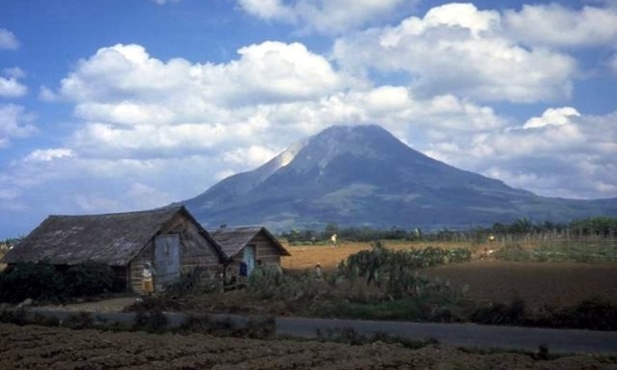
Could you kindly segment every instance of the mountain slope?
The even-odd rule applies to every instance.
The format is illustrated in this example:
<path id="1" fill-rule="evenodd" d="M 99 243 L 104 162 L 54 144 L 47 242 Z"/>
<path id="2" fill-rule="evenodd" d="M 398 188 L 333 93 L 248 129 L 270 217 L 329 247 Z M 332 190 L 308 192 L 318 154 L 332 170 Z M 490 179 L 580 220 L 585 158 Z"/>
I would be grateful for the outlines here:
<path id="1" fill-rule="evenodd" d="M 617 215 L 617 199 L 605 201 L 580 201 L 540 197 L 530 192 L 511 188 L 500 181 L 455 168 L 426 156 L 408 147 L 378 125 L 348 127 L 338 126 L 329 128 L 303 142 L 298 143 L 257 169 L 229 177 L 198 196 L 183 202 L 199 220 L 209 227 L 221 225 L 263 224 L 274 229 L 286 229 L 292 227 L 319 227 L 329 222 L 336 222 L 342 225 L 370 225 L 378 227 L 403 226 L 416 226 L 437 228 L 508 222 L 521 217 L 528 217 L 534 220 L 567 221 L 571 219 L 601 215 Z"/>

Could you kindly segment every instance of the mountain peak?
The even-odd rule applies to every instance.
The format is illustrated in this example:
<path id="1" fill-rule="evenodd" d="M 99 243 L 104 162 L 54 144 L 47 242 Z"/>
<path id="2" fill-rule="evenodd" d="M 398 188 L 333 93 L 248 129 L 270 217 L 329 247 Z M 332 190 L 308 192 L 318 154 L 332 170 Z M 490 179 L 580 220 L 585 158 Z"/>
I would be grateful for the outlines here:
<path id="1" fill-rule="evenodd" d="M 265 164 L 254 170 L 232 176 L 218 183 L 199 196 L 183 202 L 205 226 L 220 225 L 262 224 L 275 230 L 288 229 L 292 227 L 320 227 L 329 222 L 336 222 L 342 225 L 371 225 L 377 227 L 455 227 L 511 221 L 523 217 L 554 221 L 564 221 L 575 215 L 579 218 L 605 214 L 617 214 L 617 201 L 599 204 L 543 198 L 526 191 L 510 188 L 500 181 L 455 168 L 414 150 L 377 125 L 333 126 L 305 140 L 296 143 Z"/>

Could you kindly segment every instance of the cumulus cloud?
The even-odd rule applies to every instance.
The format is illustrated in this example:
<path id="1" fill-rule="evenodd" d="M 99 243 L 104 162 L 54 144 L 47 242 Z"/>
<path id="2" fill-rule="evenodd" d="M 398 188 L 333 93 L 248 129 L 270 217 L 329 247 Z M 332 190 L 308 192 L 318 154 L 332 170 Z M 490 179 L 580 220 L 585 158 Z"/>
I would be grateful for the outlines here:
<path id="1" fill-rule="evenodd" d="M 370 24 L 377 20 L 382 20 L 390 16 L 403 5 L 411 8 L 417 1 L 393 0 L 340 0 L 336 1 L 318 0 L 297 0 L 293 1 L 275 0 L 238 0 L 240 7 L 247 13 L 262 19 L 272 21 L 278 21 L 298 26 L 303 32 L 338 33 Z"/>
<path id="2" fill-rule="evenodd" d="M 617 8 L 585 6 L 581 9 L 572 9 L 556 3 L 548 4 L 524 5 L 520 11 L 508 10 L 504 12 L 504 25 L 509 35 L 530 45 L 535 45 L 562 48 L 585 47 L 605 45 L 614 46 L 617 39 Z"/>
<path id="3" fill-rule="evenodd" d="M 73 101 L 95 101 L 100 104 L 134 100 L 158 102 L 165 99 L 175 103 L 178 110 L 188 111 L 187 115 L 209 109 L 214 106 L 224 106 L 310 99 L 341 87 L 344 81 L 334 72 L 329 62 L 322 56 L 312 53 L 303 45 L 298 43 L 265 42 L 238 49 L 239 59 L 226 64 L 194 64 L 179 58 L 164 62 L 151 57 L 141 45 L 119 45 L 100 49 L 89 59 L 80 61 L 78 68 L 61 82 L 60 95 Z"/>
<path id="4" fill-rule="evenodd" d="M 523 126 L 524 129 L 541 127 L 551 125 L 563 125 L 570 124 L 571 122 L 570 118 L 580 116 L 580 113 L 575 109 L 571 107 L 564 107 L 560 108 L 549 108 L 543 113 L 541 117 L 534 117 L 528 120 Z"/>
<path id="5" fill-rule="evenodd" d="M 35 150 L 25 157 L 24 162 L 35 162 L 39 161 L 48 162 L 58 158 L 69 157 L 75 156 L 73 150 L 65 148 L 56 148 L 52 149 L 43 149 L 45 150 L 39 149 Z"/>
<path id="6" fill-rule="evenodd" d="M 433 156 L 452 164 L 502 180 L 512 186 L 526 189 L 545 196 L 583 198 L 614 197 L 617 193 L 617 112 L 599 116 L 581 114 L 571 107 L 549 108 L 541 116 L 532 118 L 523 124 L 509 127 L 494 132 L 476 133 L 466 137 L 452 137 L 450 142 L 437 143 L 428 153 Z"/>
<path id="7" fill-rule="evenodd" d="M 14 50 L 18 49 L 20 45 L 19 42 L 13 33 L 5 29 L 0 29 L 0 49 Z"/>
<path id="8" fill-rule="evenodd" d="M 446 4 L 429 10 L 423 18 L 409 17 L 396 26 L 371 29 L 338 39 L 334 47 L 334 57 L 343 67 L 361 74 L 371 70 L 386 74 L 404 72 L 408 74 L 410 86 L 427 95 L 440 95 L 450 93 L 482 101 L 507 101 L 521 103 L 567 99 L 571 95 L 572 81 L 577 68 L 575 60 L 570 56 L 542 48 L 530 49 L 521 46 L 503 35 L 501 15 L 495 11 L 479 10 L 472 4 Z"/>
<path id="9" fill-rule="evenodd" d="M 0 103 L 0 149 L 7 146 L 12 138 L 24 138 L 30 135 L 36 131 L 36 129 L 33 123 L 34 119 L 34 116 L 26 111 L 24 107 L 12 104 L 7 104 L 1 105 Z"/>
<path id="10" fill-rule="evenodd" d="M 0 76 L 0 97 L 7 98 L 14 98 L 21 97 L 26 95 L 28 90 L 27 86 L 26 86 L 17 80 L 25 77 L 25 72 L 21 69 L 17 67 L 13 68 L 6 68 L 2 70 L 3 74 L 7 77 Z"/>

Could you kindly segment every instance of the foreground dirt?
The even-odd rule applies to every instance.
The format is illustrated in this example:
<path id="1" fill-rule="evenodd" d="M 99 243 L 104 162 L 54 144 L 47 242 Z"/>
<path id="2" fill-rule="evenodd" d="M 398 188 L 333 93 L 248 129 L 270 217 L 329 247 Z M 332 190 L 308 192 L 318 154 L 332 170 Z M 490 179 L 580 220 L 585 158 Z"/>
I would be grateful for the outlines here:
<path id="1" fill-rule="evenodd" d="M 617 365 L 602 363 L 597 358 L 586 356 L 565 357 L 549 361 L 537 361 L 527 355 L 502 353 L 486 355 L 466 353 L 453 347 L 442 345 L 431 345 L 418 350 L 409 350 L 397 345 L 378 343 L 361 346 L 352 346 L 344 344 L 276 340 L 268 341 L 247 339 L 219 338 L 197 334 L 186 336 L 168 334 L 157 335 L 138 332 L 118 333 L 33 326 L 23 327 L 0 323 L 0 368 L 7 369 L 238 369 L 473 369 L 617 369 Z"/>

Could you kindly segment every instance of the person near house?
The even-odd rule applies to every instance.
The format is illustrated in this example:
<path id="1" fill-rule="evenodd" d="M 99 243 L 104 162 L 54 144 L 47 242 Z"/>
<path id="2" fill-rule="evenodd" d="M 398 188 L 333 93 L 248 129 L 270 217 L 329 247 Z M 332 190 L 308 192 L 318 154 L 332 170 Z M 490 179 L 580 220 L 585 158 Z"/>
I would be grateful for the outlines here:
<path id="1" fill-rule="evenodd" d="M 142 271 L 142 288 L 145 294 L 149 296 L 154 292 L 154 285 L 153 281 L 155 273 L 156 273 L 150 262 L 146 262 Z"/>
<path id="2" fill-rule="evenodd" d="M 320 264 L 317 264 L 314 269 L 315 277 L 318 281 L 319 280 L 322 278 L 322 269 Z"/>
<path id="3" fill-rule="evenodd" d="M 248 265 L 245 261 L 241 261 L 239 265 L 239 270 L 238 275 L 239 279 L 239 283 L 244 284 L 248 283 L 247 282 L 248 272 Z"/>

